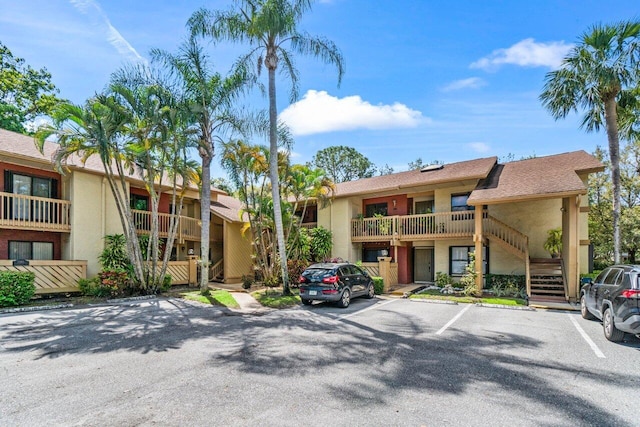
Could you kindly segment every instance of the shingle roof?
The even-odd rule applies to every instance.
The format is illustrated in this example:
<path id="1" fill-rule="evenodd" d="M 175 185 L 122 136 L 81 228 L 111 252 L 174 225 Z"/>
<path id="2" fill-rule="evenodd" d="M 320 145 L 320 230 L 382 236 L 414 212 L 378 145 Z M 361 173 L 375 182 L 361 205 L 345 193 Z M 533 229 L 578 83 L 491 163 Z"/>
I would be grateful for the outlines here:
<path id="1" fill-rule="evenodd" d="M 430 185 L 467 180 L 476 180 L 486 178 L 489 174 L 497 161 L 497 157 L 490 157 L 473 160 L 447 164 L 441 169 L 433 170 L 426 172 L 421 172 L 417 170 L 398 173 L 362 179 L 355 181 L 346 182 L 337 184 L 335 195 L 337 197 L 342 197 L 387 191 L 404 188 L 426 185 Z"/>
<path id="2" fill-rule="evenodd" d="M 511 162 L 496 166 L 487 179 L 483 180 L 471 194 L 467 203 L 473 205 L 492 204 L 517 200 L 536 199 L 553 196 L 557 197 L 574 194 L 587 194 L 587 188 L 578 174 L 597 172 L 604 170 L 602 163 L 593 156 L 581 150 L 572 152 Z"/>
<path id="3" fill-rule="evenodd" d="M 24 135 L 6 130 L 0 128 L 0 159 L 7 161 L 10 157 L 24 159 L 48 165 L 53 168 L 52 163 L 53 156 L 59 145 L 50 141 L 45 141 L 44 146 L 43 153 L 40 153 L 36 147 L 35 142 L 33 137 Z M 71 156 L 66 163 L 71 168 L 100 174 L 104 174 L 104 168 L 98 156 L 94 156 L 89 157 L 84 164 L 79 156 Z M 135 173 L 126 175 L 132 180 L 141 181 L 141 178 Z M 191 183 L 190 189 L 198 191 L 197 185 Z M 212 187 L 212 192 L 223 193 L 223 191 Z"/>
<path id="4" fill-rule="evenodd" d="M 217 201 L 211 202 L 211 211 L 225 220 L 231 222 L 247 222 L 248 218 L 247 213 L 242 212 L 243 205 L 241 201 L 226 195 L 217 195 Z"/>

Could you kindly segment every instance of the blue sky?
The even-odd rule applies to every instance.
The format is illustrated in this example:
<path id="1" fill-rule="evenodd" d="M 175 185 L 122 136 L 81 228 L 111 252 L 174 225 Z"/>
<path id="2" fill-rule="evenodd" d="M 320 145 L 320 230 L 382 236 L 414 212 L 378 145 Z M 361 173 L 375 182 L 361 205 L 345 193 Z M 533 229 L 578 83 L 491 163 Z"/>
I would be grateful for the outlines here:
<path id="1" fill-rule="evenodd" d="M 346 73 L 338 89 L 335 69 L 310 58 L 298 57 L 301 100 L 290 108 L 287 81 L 278 80 L 278 109 L 295 134 L 294 162 L 307 162 L 318 150 L 333 145 L 346 145 L 356 148 L 378 166 L 389 164 L 395 171 L 406 170 L 407 163 L 421 157 L 426 164 L 434 160 L 450 162 L 490 156 L 540 156 L 582 149 L 592 152 L 597 145 L 607 146 L 605 133 L 588 134 L 579 129 L 578 115 L 555 122 L 537 100 L 547 72 L 554 69 L 574 42 L 593 24 L 640 18 L 640 6 L 636 0 L 581 0 L 531 1 L 319 0 L 299 28 L 335 41 L 346 59 Z M 174 51 L 186 35 L 185 24 L 191 13 L 200 7 L 225 10 L 233 1 L 159 0 L 150 1 L 92 0 L 4 0 L 0 17 L 0 40 L 33 67 L 46 67 L 52 74 L 61 96 L 79 104 L 105 86 L 111 73 L 128 61 L 144 61 L 153 47 Z M 226 73 L 237 56 L 245 50 L 242 46 L 221 45 L 208 51 L 218 72 Z M 256 94 L 245 99 L 255 109 L 267 108 L 267 100 Z M 216 164 L 213 175 L 222 175 Z"/>

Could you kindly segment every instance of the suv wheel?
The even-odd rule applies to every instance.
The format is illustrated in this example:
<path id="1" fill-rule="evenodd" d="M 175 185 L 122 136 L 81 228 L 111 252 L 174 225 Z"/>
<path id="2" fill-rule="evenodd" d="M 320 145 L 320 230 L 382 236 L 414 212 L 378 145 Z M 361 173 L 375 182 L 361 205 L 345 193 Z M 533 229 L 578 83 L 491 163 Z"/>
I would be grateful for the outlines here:
<path id="1" fill-rule="evenodd" d="M 370 299 L 374 298 L 375 294 L 375 288 L 373 282 L 372 282 L 369 287 L 367 291 L 367 293 L 366 297 L 369 299 Z"/>
<path id="2" fill-rule="evenodd" d="M 589 320 L 593 320 L 595 317 L 589 311 L 586 304 L 586 298 L 584 294 L 581 297 L 580 301 L 581 307 L 581 314 L 583 318 Z"/>
<path id="3" fill-rule="evenodd" d="M 305 305 L 310 305 L 312 304 L 312 300 L 306 299 L 301 298 L 302 304 Z"/>
<path id="4" fill-rule="evenodd" d="M 624 332 L 619 330 L 615 326 L 613 316 L 610 308 L 606 308 L 603 314 L 603 326 L 605 338 L 610 341 L 615 342 L 619 342 L 623 340 L 624 336 Z"/>
<path id="5" fill-rule="evenodd" d="M 348 307 L 348 306 L 350 302 L 350 292 L 348 288 L 345 288 L 338 303 L 338 307 L 344 308 Z"/>

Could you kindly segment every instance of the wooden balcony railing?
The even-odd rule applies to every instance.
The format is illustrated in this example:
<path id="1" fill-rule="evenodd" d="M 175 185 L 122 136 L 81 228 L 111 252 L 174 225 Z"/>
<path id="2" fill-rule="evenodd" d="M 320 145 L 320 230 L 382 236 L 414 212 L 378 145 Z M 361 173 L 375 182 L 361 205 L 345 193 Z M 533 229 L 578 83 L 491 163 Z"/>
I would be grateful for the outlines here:
<path id="1" fill-rule="evenodd" d="M 309 230 L 317 227 L 317 222 L 306 222 L 308 223 L 303 223 L 302 222 L 301 227 L 305 228 Z"/>
<path id="2" fill-rule="evenodd" d="M 179 223 L 176 237 L 177 241 L 188 240 L 200 241 L 201 225 L 200 220 L 184 216 L 178 216 Z M 132 210 L 134 222 L 136 226 L 136 230 L 138 234 L 149 234 L 151 229 L 151 212 L 139 210 Z M 171 221 L 171 214 L 162 213 L 158 213 L 158 236 L 164 238 L 168 238 Z"/>
<path id="3" fill-rule="evenodd" d="M 402 241 L 429 240 L 472 237 L 475 232 L 475 211 L 461 211 L 426 214 L 368 218 L 351 220 L 351 237 L 353 242 L 363 242 L 393 240 Z M 483 235 L 490 238 L 494 238 L 507 249 L 523 259 L 528 255 L 528 237 L 498 220 L 488 215 L 487 211 L 483 211 Z"/>
<path id="4" fill-rule="evenodd" d="M 498 242 L 502 243 L 504 247 L 515 255 L 523 259 L 528 259 L 528 236 L 500 221 L 488 215 L 483 218 L 483 234 L 488 236 L 497 238 Z"/>
<path id="5" fill-rule="evenodd" d="M 7 228 L 25 230 L 65 232 L 71 232 L 71 227 L 70 216 L 71 202 L 63 200 L 0 192 L 0 228 Z"/>
<path id="6" fill-rule="evenodd" d="M 427 240 L 443 238 L 465 237 L 472 236 L 475 228 L 473 211 L 462 211 L 460 212 L 451 212 L 415 215 L 367 218 L 352 220 L 351 229 L 352 241 L 357 242 L 375 241 L 396 239 L 401 240 Z"/>

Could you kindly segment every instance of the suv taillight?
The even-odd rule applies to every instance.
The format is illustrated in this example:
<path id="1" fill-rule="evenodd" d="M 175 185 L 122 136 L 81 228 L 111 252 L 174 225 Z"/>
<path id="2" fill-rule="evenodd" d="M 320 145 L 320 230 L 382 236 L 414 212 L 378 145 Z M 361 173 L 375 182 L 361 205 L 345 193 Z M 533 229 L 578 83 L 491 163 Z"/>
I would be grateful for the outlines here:
<path id="1" fill-rule="evenodd" d="M 334 284 L 338 282 L 339 280 L 338 276 L 336 275 L 334 276 L 326 277 L 322 279 L 322 282 L 328 284 Z"/>
<path id="2" fill-rule="evenodd" d="M 307 281 L 307 279 L 303 276 L 301 275 L 299 278 L 298 282 L 301 283 L 306 283 Z"/>
<path id="3" fill-rule="evenodd" d="M 625 298 L 640 298 L 640 290 L 636 290 L 628 289 L 626 290 L 624 290 L 621 295 Z"/>

